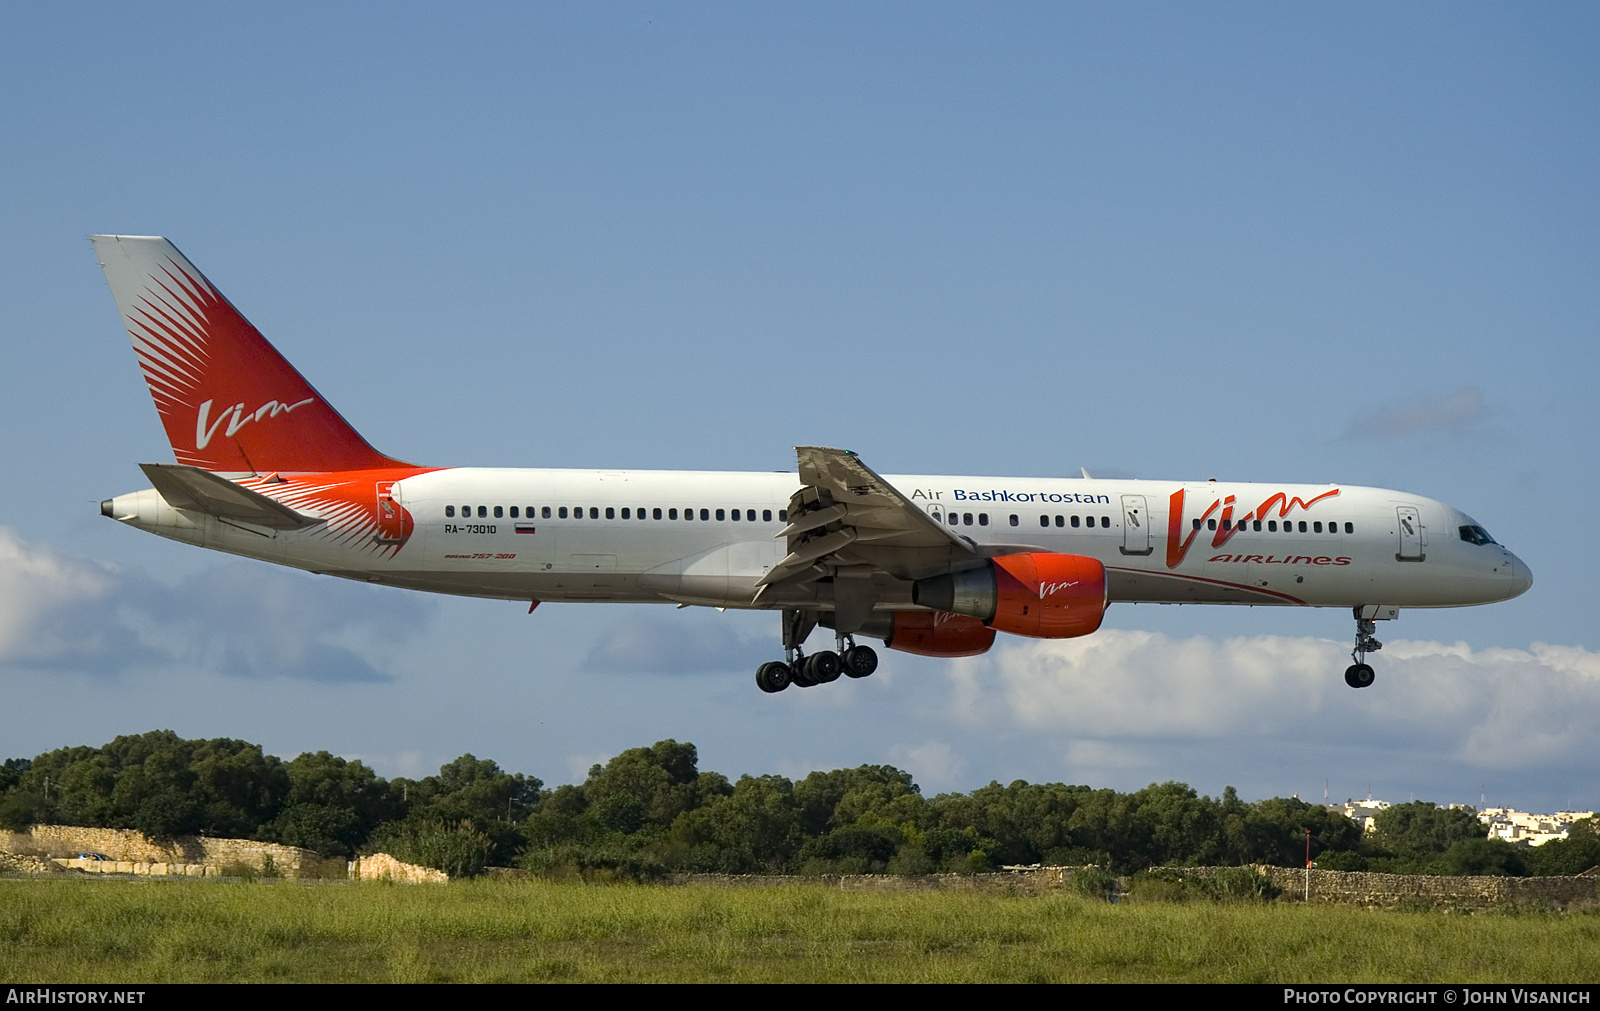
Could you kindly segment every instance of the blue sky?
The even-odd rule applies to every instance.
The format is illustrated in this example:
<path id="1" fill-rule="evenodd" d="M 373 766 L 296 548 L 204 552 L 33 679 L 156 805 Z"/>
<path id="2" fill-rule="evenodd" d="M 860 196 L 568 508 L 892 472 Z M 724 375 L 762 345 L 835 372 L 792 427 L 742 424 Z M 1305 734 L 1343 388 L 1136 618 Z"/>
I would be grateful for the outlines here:
<path id="1" fill-rule="evenodd" d="M 156 728 L 362 756 L 385 774 L 425 772 L 467 750 L 557 783 L 623 748 L 672 737 L 700 745 L 703 766 L 738 775 L 890 761 L 912 770 L 929 793 L 1021 778 L 1122 787 L 1178 778 L 1205 792 L 1358 796 L 1600 808 L 1600 655 L 1594 538 L 1600 145 L 1599 16 L 1589 5 L 896 5 L 278 6 L 253 12 L 209 5 L 78 4 L 0 14 L 0 165 L 13 241 L 0 252 L 0 432 L 0 755 L 19 755 Z M 168 235 L 381 451 L 427 464 L 773 470 L 792 467 L 795 444 L 847 445 L 881 472 L 1329 481 L 1407 489 L 1463 507 L 1530 564 L 1538 581 L 1524 598 L 1491 607 L 1402 614 L 1366 693 L 1341 684 L 1351 623 L 1342 611 L 1113 607 L 1102 634 L 1075 643 L 1017 643 L 959 664 L 891 655 L 869 681 L 770 698 L 754 690 L 749 668 L 776 650 L 775 616 L 641 608 L 441 600 L 274 570 L 142 536 L 98 516 L 98 500 L 145 484 L 134 464 L 171 458 L 85 236 L 100 231 Z"/>

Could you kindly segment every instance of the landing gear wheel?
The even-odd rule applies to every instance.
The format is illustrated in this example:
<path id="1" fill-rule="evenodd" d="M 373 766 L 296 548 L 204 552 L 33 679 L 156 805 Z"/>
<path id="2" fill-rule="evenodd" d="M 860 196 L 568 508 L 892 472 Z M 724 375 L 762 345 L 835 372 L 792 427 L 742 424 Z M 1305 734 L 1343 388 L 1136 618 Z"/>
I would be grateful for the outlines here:
<path id="1" fill-rule="evenodd" d="M 840 658 L 836 652 L 824 650 L 813 654 L 804 661 L 805 675 L 814 684 L 828 683 L 837 680 L 841 672 Z"/>
<path id="2" fill-rule="evenodd" d="M 878 658 L 875 650 L 867 646 L 852 646 L 842 653 L 840 658 L 844 675 L 853 678 L 864 678 L 874 673 L 878 665 Z"/>
<path id="3" fill-rule="evenodd" d="M 756 684 L 763 692 L 774 693 L 780 692 L 787 688 L 791 682 L 789 666 L 784 663 L 775 661 L 762 664 L 756 671 Z"/>
<path id="4" fill-rule="evenodd" d="M 1370 686 L 1376 677 L 1373 668 L 1365 662 L 1366 654 L 1382 649 L 1382 643 L 1375 638 L 1376 620 L 1362 617 L 1364 608 L 1359 605 L 1353 609 L 1356 626 L 1355 648 L 1351 651 L 1351 657 L 1354 662 L 1346 671 L 1345 678 L 1348 685 L 1354 688 L 1364 688 Z M 1390 609 L 1392 618 L 1394 609 Z"/>
<path id="5" fill-rule="evenodd" d="M 810 657 L 800 657 L 787 666 L 791 683 L 802 688 L 812 687 L 820 683 L 812 678 L 808 672 L 810 665 Z"/>

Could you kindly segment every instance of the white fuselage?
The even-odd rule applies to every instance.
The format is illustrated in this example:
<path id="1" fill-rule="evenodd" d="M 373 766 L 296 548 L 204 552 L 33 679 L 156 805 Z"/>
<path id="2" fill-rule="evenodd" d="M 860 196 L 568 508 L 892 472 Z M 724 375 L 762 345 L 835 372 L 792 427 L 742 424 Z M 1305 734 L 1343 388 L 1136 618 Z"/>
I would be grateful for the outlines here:
<path id="1" fill-rule="evenodd" d="M 374 551 L 381 538 L 329 511 L 329 523 L 305 531 L 264 530 L 169 506 L 154 490 L 121 496 L 109 503 L 117 519 L 174 539 L 322 573 L 435 592 L 520 600 L 672 602 L 727 607 L 831 607 L 831 588 L 824 582 L 756 598 L 757 582 L 788 551 L 780 534 L 798 479 L 794 473 L 754 473 L 448 468 L 415 474 L 393 483 L 389 492 L 415 522 L 402 543 Z M 1530 571 L 1515 555 L 1492 541 L 1462 534 L 1464 528 L 1482 531 L 1471 518 L 1444 503 L 1395 491 L 1362 487 L 1122 480 L 884 476 L 904 496 L 989 554 L 1041 551 L 1091 556 L 1105 564 L 1109 601 L 1346 606 L 1444 607 L 1486 603 L 1515 597 L 1531 585 Z M 910 582 L 920 573 L 877 574 L 879 608 L 911 609 Z M 288 475 L 284 484 L 239 481 L 270 497 L 284 499 L 319 475 Z M 302 511 L 317 512 L 310 498 L 293 503 Z"/>

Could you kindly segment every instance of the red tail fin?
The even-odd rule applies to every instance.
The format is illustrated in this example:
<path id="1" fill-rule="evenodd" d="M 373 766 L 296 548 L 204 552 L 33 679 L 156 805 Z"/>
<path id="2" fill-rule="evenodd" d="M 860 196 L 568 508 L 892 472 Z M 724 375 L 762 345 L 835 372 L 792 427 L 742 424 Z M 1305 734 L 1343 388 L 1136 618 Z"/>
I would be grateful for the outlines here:
<path id="1" fill-rule="evenodd" d="M 169 241 L 162 237 L 91 236 L 94 245 L 178 462 L 216 472 L 317 472 L 406 466 L 375 451 L 309 384 Z"/>

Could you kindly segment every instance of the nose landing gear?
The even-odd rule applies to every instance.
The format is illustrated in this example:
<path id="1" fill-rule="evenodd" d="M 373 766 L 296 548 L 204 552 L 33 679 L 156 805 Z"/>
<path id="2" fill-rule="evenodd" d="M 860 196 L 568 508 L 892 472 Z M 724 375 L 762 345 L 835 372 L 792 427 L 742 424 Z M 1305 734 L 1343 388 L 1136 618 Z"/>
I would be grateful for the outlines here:
<path id="1" fill-rule="evenodd" d="M 1376 624 L 1372 617 L 1363 616 L 1370 608 L 1359 607 L 1353 608 L 1356 625 L 1355 647 L 1352 651 L 1351 656 L 1354 663 L 1345 671 L 1345 680 L 1351 688 L 1364 688 L 1369 686 L 1375 681 L 1375 673 L 1372 667 L 1364 661 L 1367 652 L 1374 652 L 1382 649 L 1382 643 L 1375 638 Z"/>

